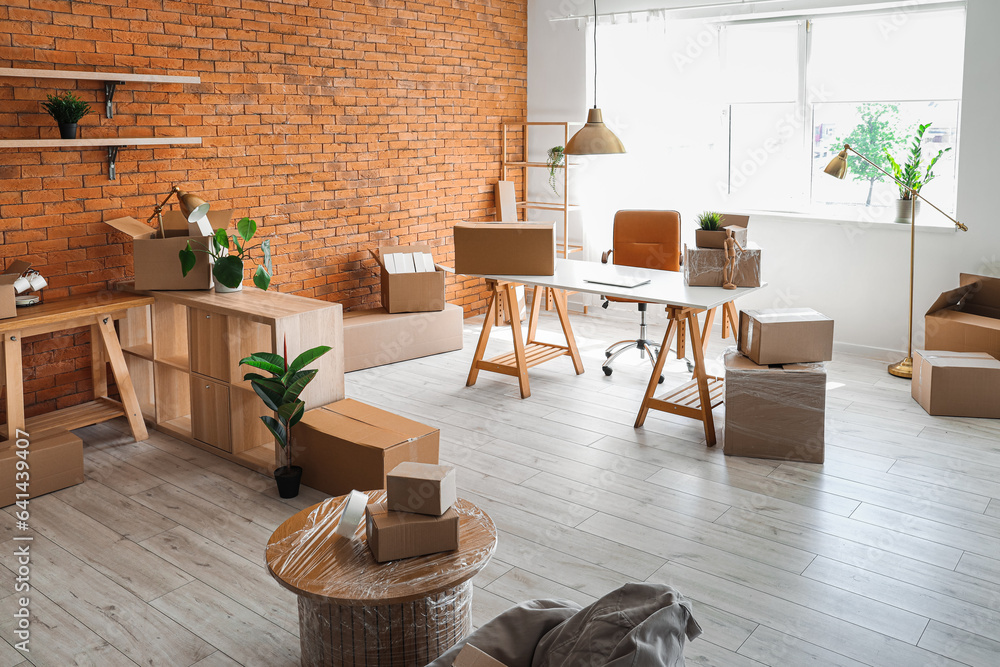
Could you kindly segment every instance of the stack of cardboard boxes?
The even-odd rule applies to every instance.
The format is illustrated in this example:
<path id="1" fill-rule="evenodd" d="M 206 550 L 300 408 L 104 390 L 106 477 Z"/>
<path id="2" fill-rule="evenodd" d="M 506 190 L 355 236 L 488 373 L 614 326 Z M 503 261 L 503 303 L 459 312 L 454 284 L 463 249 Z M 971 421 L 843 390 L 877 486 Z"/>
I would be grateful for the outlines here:
<path id="1" fill-rule="evenodd" d="M 724 453 L 728 455 L 822 463 L 824 459 L 826 378 L 825 361 L 832 359 L 834 321 L 810 308 L 747 310 L 740 314 L 738 349 L 730 349 L 725 356 L 726 379 Z"/>
<path id="2" fill-rule="evenodd" d="M 686 285 L 692 286 L 704 286 L 721 287 L 724 283 L 724 272 L 726 260 L 725 242 L 727 231 L 732 231 L 735 240 L 743 250 L 737 249 L 736 262 L 733 282 L 738 288 L 759 287 L 761 283 L 761 248 L 756 244 L 748 241 L 749 216 L 723 214 L 723 229 L 713 231 L 696 229 L 696 248 L 690 248 L 685 245 L 683 266 Z"/>
<path id="3" fill-rule="evenodd" d="M 405 462 L 393 469 L 386 477 L 386 502 L 368 505 L 366 509 L 366 534 L 369 547 L 376 561 L 384 562 L 459 549 L 459 516 L 453 506 L 458 499 L 454 467 Z"/>
<path id="4" fill-rule="evenodd" d="M 960 287 L 942 293 L 925 315 L 925 350 L 914 352 L 911 396 L 931 415 L 991 418 L 1000 418 L 1000 344 L 1000 279 L 961 273 Z"/>

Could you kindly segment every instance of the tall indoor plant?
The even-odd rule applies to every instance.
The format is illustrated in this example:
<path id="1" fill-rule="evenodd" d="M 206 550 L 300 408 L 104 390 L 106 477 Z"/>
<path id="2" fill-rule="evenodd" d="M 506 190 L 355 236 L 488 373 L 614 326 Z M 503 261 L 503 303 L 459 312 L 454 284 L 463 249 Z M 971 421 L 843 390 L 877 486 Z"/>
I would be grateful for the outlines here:
<path id="1" fill-rule="evenodd" d="M 932 123 L 919 125 L 910 148 L 910 152 L 903 165 L 899 164 L 889 152 L 888 148 L 883 149 L 898 183 L 900 198 L 897 202 L 897 222 L 908 223 L 912 220 L 910 206 L 916 206 L 916 213 L 919 213 L 919 200 L 914 201 L 912 196 L 913 192 L 920 192 L 921 188 L 934 179 L 933 168 L 938 161 L 950 148 L 941 149 L 929 162 L 924 170 L 922 162 L 922 150 L 923 136 Z"/>
<path id="2" fill-rule="evenodd" d="M 291 430 L 301 419 L 305 411 L 305 403 L 299 395 L 318 373 L 317 369 L 303 370 L 306 366 L 331 350 L 330 346 L 320 346 L 304 351 L 289 364 L 286 341 L 283 355 L 266 352 L 258 352 L 242 359 L 239 364 L 257 368 L 269 373 L 270 377 L 254 372 L 245 373 L 244 380 L 250 381 L 254 390 L 268 408 L 277 414 L 259 417 L 274 437 L 281 453 L 280 466 L 273 472 L 281 498 L 297 497 L 302 474 L 302 467 L 292 465 Z"/>
<path id="3" fill-rule="evenodd" d="M 256 221 L 244 216 L 236 225 L 236 233 L 230 237 L 224 229 L 218 229 L 207 245 L 197 240 L 192 241 L 201 248 L 193 248 L 190 241 L 179 253 L 183 275 L 186 276 L 196 265 L 195 252 L 202 252 L 211 256 L 214 260 L 212 272 L 217 283 L 216 292 L 233 292 L 242 290 L 243 284 L 245 262 L 251 259 L 251 249 L 249 243 L 256 233 L 257 228 Z M 266 238 L 261 244 L 262 264 L 258 266 L 253 276 L 253 282 L 260 289 L 267 290 L 270 283 L 272 270 L 270 240 Z"/>
<path id="4" fill-rule="evenodd" d="M 84 117 L 92 112 L 91 107 L 85 101 L 75 96 L 70 90 L 65 93 L 47 96 L 47 101 L 42 103 L 42 107 L 55 119 L 59 126 L 61 139 L 75 139 L 77 134 L 77 124 Z"/>

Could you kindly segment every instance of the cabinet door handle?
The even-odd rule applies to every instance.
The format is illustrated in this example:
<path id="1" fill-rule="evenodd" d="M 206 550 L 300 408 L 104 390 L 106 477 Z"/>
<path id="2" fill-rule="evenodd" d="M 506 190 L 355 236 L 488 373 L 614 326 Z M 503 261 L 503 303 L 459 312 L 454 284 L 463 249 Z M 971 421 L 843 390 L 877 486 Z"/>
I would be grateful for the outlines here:
<path id="1" fill-rule="evenodd" d="M 209 385 L 205 385 L 205 388 L 206 390 L 211 388 L 210 387 Z"/>

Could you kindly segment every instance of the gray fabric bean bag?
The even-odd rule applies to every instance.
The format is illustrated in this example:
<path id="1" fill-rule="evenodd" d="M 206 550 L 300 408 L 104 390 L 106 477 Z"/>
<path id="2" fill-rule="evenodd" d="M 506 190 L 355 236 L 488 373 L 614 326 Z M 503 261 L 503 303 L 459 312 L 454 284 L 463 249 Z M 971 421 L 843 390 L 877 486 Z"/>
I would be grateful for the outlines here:
<path id="1" fill-rule="evenodd" d="M 690 603 L 671 587 L 659 584 L 631 583 L 616 590 L 583 609 L 571 602 L 556 600 L 536 600 L 520 604 L 502 613 L 431 663 L 427 667 L 450 667 L 461 648 L 468 642 L 509 667 L 684 667 L 683 650 L 685 639 L 694 640 L 702 630 L 692 615 Z"/>

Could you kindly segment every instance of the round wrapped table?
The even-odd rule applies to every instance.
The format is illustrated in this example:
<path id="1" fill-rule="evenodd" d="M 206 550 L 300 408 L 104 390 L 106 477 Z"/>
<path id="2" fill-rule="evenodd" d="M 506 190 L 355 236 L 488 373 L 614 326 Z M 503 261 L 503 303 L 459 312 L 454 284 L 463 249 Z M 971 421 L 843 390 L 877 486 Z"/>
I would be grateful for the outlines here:
<path id="1" fill-rule="evenodd" d="M 459 499 L 454 507 L 460 516 L 460 546 L 459 550 L 378 564 L 368 548 L 363 521 L 352 541 L 339 536 L 334 532 L 347 498 L 340 495 L 301 511 L 282 523 L 267 542 L 266 559 L 270 573 L 284 587 L 298 594 L 301 654 L 302 666 L 423 667 L 471 632 L 472 579 L 487 563 L 496 548 L 497 531 L 490 517 L 472 503 Z M 367 491 L 370 504 L 384 501 L 385 491 Z"/>

